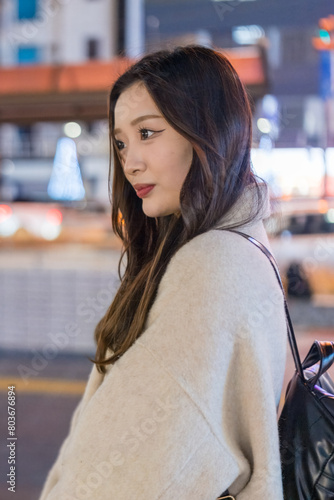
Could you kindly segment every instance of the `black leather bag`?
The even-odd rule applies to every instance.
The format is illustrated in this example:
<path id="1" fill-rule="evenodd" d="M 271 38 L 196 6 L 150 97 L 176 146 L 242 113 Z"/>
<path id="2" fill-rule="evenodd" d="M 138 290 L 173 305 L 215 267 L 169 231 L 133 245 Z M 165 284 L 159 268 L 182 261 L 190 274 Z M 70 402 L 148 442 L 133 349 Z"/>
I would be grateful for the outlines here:
<path id="1" fill-rule="evenodd" d="M 334 500 L 334 383 L 326 372 L 334 359 L 334 343 L 315 341 L 303 363 L 301 372 L 297 369 L 287 389 L 285 403 L 279 421 L 280 443 L 284 490 L 285 499 Z"/>
<path id="2" fill-rule="evenodd" d="M 303 363 L 301 363 L 296 340 L 277 264 L 273 256 L 265 246 L 254 238 L 238 231 L 228 230 L 243 236 L 260 249 L 269 259 L 275 272 L 283 293 L 287 325 L 288 337 L 296 369 L 295 373 L 288 385 L 285 402 L 278 423 L 279 432 L 284 496 L 284 500 L 334 500 L 334 383 L 327 372 L 334 361 L 334 342 L 315 341 L 312 346 Z"/>

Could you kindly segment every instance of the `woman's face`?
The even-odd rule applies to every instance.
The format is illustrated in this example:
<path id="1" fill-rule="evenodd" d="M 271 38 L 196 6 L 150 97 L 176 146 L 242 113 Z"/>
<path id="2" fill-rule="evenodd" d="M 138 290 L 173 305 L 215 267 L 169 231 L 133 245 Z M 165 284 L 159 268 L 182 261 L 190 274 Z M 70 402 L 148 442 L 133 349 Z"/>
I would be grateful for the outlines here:
<path id="1" fill-rule="evenodd" d="M 193 150 L 190 142 L 172 128 L 163 117 L 145 87 L 142 83 L 135 83 L 125 90 L 118 99 L 114 110 L 115 124 L 113 134 L 119 153 L 125 177 L 133 187 L 139 197 L 143 200 L 142 207 L 145 214 L 149 217 L 159 217 L 177 213 L 180 208 L 180 190 L 192 164 Z"/>

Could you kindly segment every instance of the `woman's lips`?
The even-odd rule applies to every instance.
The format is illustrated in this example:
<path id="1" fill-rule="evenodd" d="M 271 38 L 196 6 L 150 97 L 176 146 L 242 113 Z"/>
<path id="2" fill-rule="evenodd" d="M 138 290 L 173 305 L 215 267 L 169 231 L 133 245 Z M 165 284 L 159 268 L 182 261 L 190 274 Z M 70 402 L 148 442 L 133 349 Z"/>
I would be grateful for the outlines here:
<path id="1" fill-rule="evenodd" d="M 145 197 L 155 186 L 156 185 L 135 185 L 134 187 L 136 191 L 137 196 L 141 198 Z"/>

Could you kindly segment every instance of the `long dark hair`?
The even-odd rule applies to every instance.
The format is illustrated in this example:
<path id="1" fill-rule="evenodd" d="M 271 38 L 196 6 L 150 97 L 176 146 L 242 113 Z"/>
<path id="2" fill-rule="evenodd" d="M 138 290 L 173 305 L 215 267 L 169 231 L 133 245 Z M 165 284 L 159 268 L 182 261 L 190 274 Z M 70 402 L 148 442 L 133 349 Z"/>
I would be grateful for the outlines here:
<path id="1" fill-rule="evenodd" d="M 258 214 L 262 206 L 261 192 L 257 178 L 252 171 L 250 158 L 252 134 L 252 119 L 249 101 L 245 90 L 235 70 L 227 58 L 217 51 L 200 46 L 186 46 L 170 50 L 163 50 L 146 56 L 137 62 L 118 79 L 111 89 L 109 114 L 111 158 L 109 173 L 109 191 L 113 168 L 113 178 L 111 196 L 113 229 L 123 241 L 123 251 L 120 262 L 126 256 L 125 270 L 122 277 L 119 269 L 121 284 L 110 307 L 96 326 L 95 333 L 97 348 L 95 361 L 100 372 L 105 372 L 105 366 L 113 363 L 127 351 L 144 330 L 146 318 L 155 298 L 160 281 L 171 258 L 180 247 L 194 237 L 211 229 L 227 214 L 249 185 L 255 185 L 258 195 L 257 211 L 237 225 L 248 223 Z M 139 82 L 143 84 L 168 123 L 193 145 L 193 158 L 191 166 L 180 193 L 181 214 L 155 218 L 148 218 L 142 210 L 142 203 L 125 177 L 113 138 L 115 104 L 122 92 L 133 84 Z"/>

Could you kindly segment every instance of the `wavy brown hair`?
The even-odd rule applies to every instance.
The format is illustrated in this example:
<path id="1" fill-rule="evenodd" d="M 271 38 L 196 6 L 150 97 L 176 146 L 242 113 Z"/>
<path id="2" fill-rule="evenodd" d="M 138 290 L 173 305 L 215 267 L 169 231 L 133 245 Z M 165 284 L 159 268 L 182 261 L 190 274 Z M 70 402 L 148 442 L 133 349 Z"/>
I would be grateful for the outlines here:
<path id="1" fill-rule="evenodd" d="M 258 189 L 258 210 L 238 225 L 250 222 L 259 212 L 263 202 L 258 180 L 252 170 L 250 158 L 252 134 L 252 119 L 249 101 L 245 90 L 235 70 L 226 57 L 217 51 L 200 46 L 187 46 L 169 50 L 164 50 L 147 55 L 137 62 L 120 77 L 113 86 L 110 95 L 109 115 L 111 158 L 109 173 L 109 190 L 112 206 L 112 228 L 123 241 L 123 250 L 119 264 L 120 286 L 108 310 L 96 326 L 95 335 L 97 346 L 95 361 L 100 372 L 105 372 L 106 365 L 112 364 L 127 351 L 144 330 L 147 317 L 156 296 L 159 284 L 169 262 L 177 250 L 194 237 L 213 228 L 230 210 L 251 183 Z M 193 145 L 193 161 L 180 193 L 181 214 L 154 218 L 147 217 L 142 210 L 142 202 L 124 175 L 113 136 L 115 105 L 122 92 L 133 84 L 142 82 L 167 122 Z M 121 262 L 126 257 L 125 272 L 121 275 Z M 112 171 L 113 166 L 112 190 L 110 194 Z"/>

